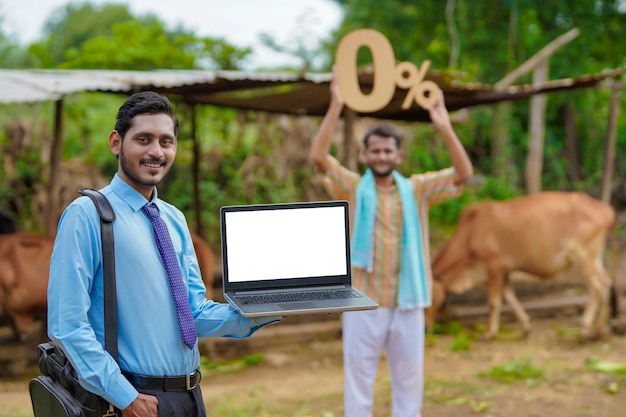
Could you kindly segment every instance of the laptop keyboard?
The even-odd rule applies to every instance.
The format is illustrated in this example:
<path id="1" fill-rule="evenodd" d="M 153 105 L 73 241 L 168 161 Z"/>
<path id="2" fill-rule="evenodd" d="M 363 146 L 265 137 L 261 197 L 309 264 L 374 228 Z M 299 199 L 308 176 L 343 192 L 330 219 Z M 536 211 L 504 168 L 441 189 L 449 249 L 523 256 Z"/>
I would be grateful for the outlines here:
<path id="1" fill-rule="evenodd" d="M 236 297 L 244 304 L 261 304 L 272 303 L 291 302 L 334 299 L 357 298 L 361 296 L 356 291 L 349 289 L 343 290 L 312 291 L 298 292 L 292 292 L 265 294 L 253 295 L 240 295 Z"/>

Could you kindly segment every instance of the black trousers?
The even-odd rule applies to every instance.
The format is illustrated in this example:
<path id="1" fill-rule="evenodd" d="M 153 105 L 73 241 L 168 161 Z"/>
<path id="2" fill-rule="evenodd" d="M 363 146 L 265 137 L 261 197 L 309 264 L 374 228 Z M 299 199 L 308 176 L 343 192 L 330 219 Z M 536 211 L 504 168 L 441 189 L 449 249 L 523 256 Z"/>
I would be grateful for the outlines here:
<path id="1" fill-rule="evenodd" d="M 137 388 L 140 393 L 148 395 L 156 396 L 158 400 L 158 417 L 206 417 L 206 411 L 203 400 L 200 385 L 189 391 L 176 390 L 162 391 L 149 390 Z"/>

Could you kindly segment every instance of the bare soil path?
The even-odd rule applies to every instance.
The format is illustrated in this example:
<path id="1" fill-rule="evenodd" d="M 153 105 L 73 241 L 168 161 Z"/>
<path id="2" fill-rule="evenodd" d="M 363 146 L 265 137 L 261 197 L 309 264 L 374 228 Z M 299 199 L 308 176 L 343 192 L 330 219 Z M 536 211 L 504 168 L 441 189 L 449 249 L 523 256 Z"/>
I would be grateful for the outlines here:
<path id="1" fill-rule="evenodd" d="M 495 341 L 483 342 L 476 339 L 475 325 L 463 325 L 457 335 L 428 335 L 425 363 L 426 378 L 424 416 L 458 416 L 479 415 L 487 417 L 583 416 L 622 417 L 626 412 L 626 364 L 621 372 L 600 372 L 595 361 L 611 365 L 626 363 L 626 336 L 612 336 L 606 340 L 580 345 L 577 340 L 578 313 L 534 320 L 533 331 L 528 339 L 520 340 L 516 323 L 507 321 Z M 260 416 L 341 417 L 343 382 L 340 338 L 288 344 L 285 348 L 265 348 L 259 363 L 236 370 L 205 374 L 202 383 L 205 401 L 211 416 Z M 28 378 L 0 380 L 0 417 L 21 417 L 32 416 L 27 388 Z M 390 417 L 390 379 L 385 363 L 381 361 L 376 387 L 376 417 Z M 508 382 L 497 381 L 496 376 L 512 379 Z"/>

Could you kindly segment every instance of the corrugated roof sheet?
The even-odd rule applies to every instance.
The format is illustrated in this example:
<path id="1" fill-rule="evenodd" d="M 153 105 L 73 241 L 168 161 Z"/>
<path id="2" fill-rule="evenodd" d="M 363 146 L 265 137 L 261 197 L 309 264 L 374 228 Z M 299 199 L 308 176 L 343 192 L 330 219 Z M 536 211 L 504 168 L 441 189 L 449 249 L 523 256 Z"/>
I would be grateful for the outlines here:
<path id="1" fill-rule="evenodd" d="M 170 95 L 179 95 L 185 102 L 271 112 L 322 116 L 327 109 L 329 101 L 328 85 L 331 79 L 331 73 L 312 73 L 300 74 L 281 72 L 266 73 L 234 71 L 172 70 L 138 71 L 92 70 L 18 70 L 0 69 L 0 104 L 57 100 L 65 95 L 82 92 L 96 92 L 128 93 L 143 90 L 151 90 Z M 500 91 L 491 86 L 477 83 L 462 83 L 449 74 L 430 71 L 425 78 L 435 82 L 445 92 L 447 108 L 451 110 L 502 101 L 523 99 L 535 94 L 574 88 L 584 88 L 594 86 L 606 79 L 619 77 L 626 72 L 626 66 L 596 74 L 590 74 L 533 85 L 516 85 Z M 392 100 L 385 108 L 361 116 L 403 120 L 428 120 L 427 112 L 415 105 L 405 110 L 400 107 L 408 91 L 398 88 Z M 373 79 L 371 72 L 363 71 L 359 73 L 359 82 L 364 91 L 372 87 Z"/>
<path id="2" fill-rule="evenodd" d="M 0 73 L 0 85 L 9 87 L 0 89 L 0 102 L 4 103 L 55 100 L 64 95 L 88 91 L 106 91 L 117 92 L 128 91 L 128 84 L 117 81 L 112 78 L 99 76 L 93 73 L 76 71 L 27 70 L 10 70 L 2 69 Z"/>

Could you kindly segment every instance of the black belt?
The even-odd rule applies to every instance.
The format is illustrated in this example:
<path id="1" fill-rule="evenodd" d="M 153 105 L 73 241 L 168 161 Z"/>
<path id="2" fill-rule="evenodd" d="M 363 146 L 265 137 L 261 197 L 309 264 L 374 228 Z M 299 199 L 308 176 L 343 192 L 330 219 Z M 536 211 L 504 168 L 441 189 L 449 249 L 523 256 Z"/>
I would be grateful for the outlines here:
<path id="1" fill-rule="evenodd" d="M 190 375 L 178 376 L 170 376 L 158 377 L 136 374 L 123 371 L 121 372 L 131 384 L 137 388 L 151 390 L 170 391 L 168 390 L 188 391 L 193 389 L 201 382 L 201 374 L 199 370 L 197 370 Z"/>

